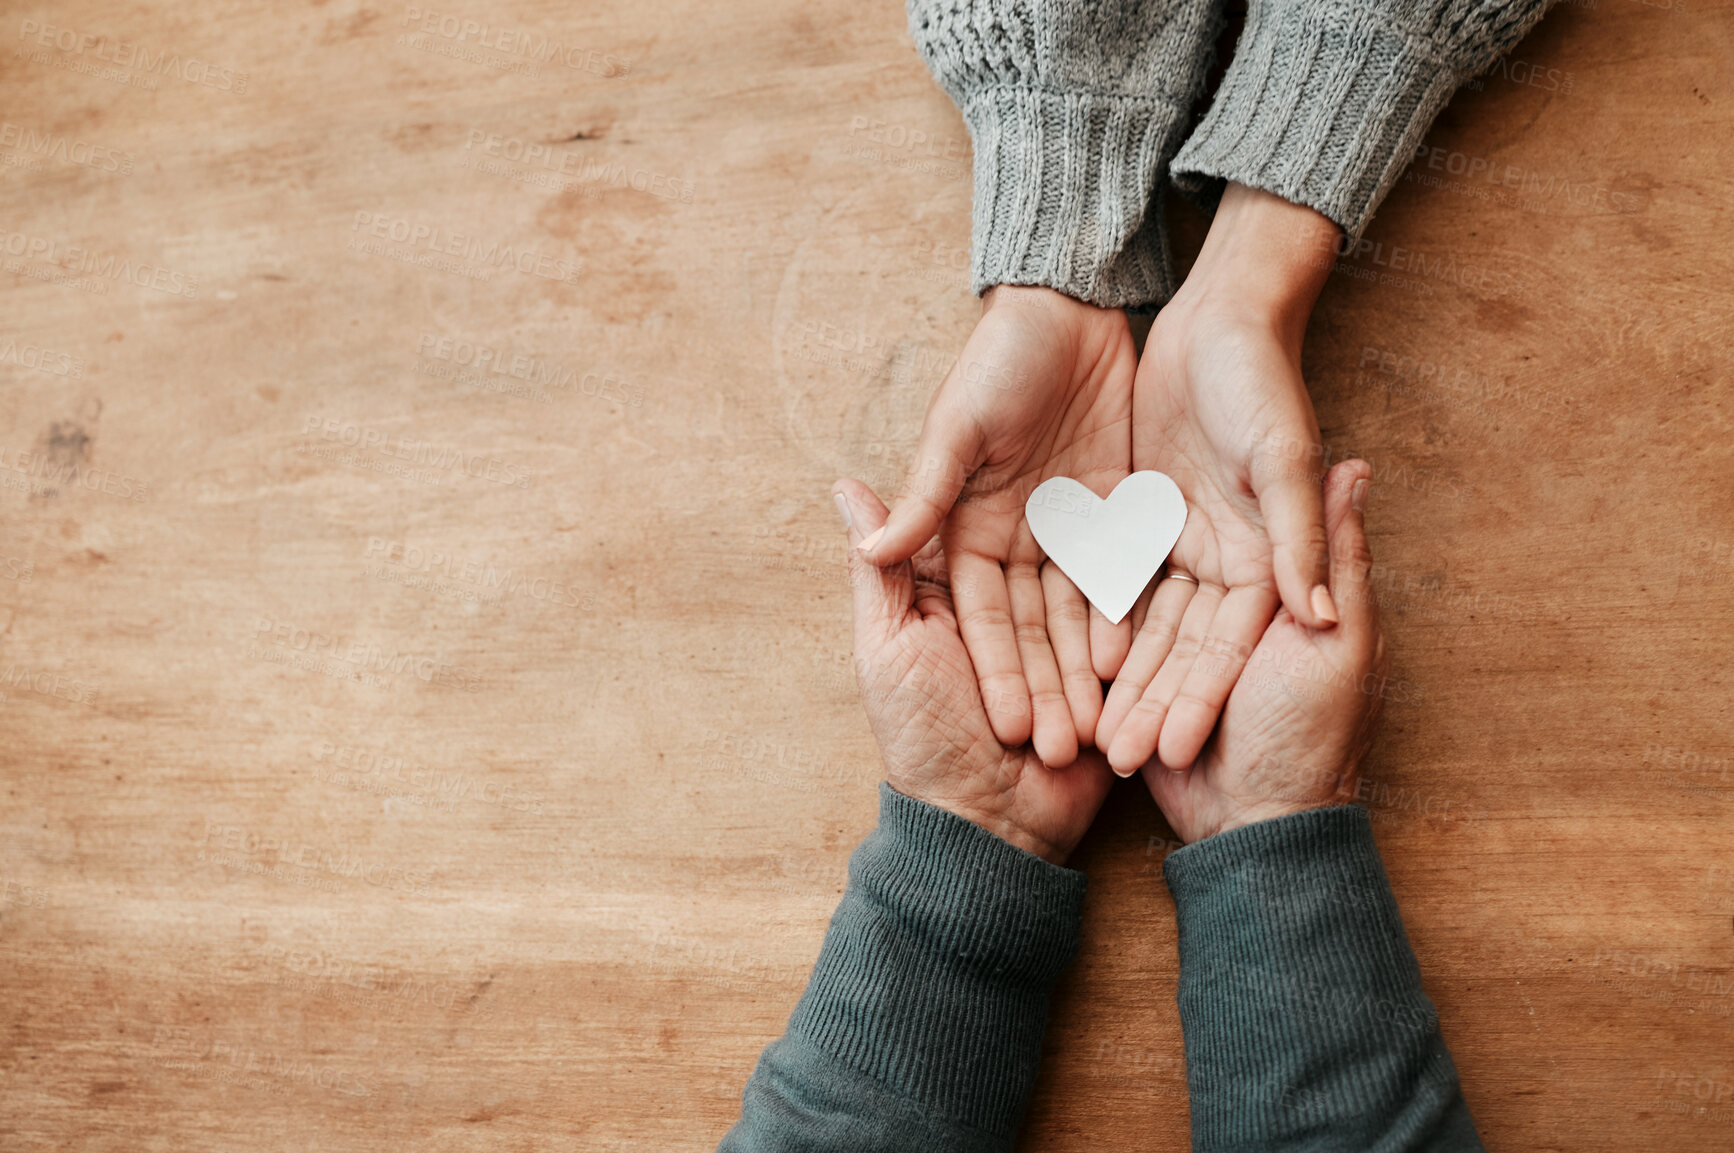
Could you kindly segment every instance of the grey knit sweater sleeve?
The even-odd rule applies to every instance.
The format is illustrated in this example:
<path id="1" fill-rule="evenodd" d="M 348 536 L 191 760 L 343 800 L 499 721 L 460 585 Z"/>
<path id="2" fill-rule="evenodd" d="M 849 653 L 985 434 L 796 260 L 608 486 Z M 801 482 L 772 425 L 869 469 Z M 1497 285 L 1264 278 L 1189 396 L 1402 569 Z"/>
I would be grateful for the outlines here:
<path id="1" fill-rule="evenodd" d="M 1163 194 L 1171 161 L 1203 83 L 1220 23 L 1220 0 L 908 0 L 909 31 L 937 80 L 959 107 L 974 143 L 973 284 L 977 294 L 996 284 L 1044 285 L 1105 308 L 1158 303 L 1173 293 L 1163 222 Z"/>
<path id="2" fill-rule="evenodd" d="M 1358 1153 L 1453 1153 L 1482 1150 L 1378 854 L 1367 813 L 1359 807 L 1332 807 L 1249 825 L 1179 849 L 1164 862 L 1164 874 L 1177 905 L 1180 955 L 1179 1004 L 1185 1041 L 1194 1153 L 1343 1150 Z"/>
<path id="3" fill-rule="evenodd" d="M 1044 285 L 1105 308 L 1161 303 L 1174 291 L 1163 224 L 1163 192 L 1167 177 L 1208 206 L 1230 179 L 1315 208 L 1357 238 L 1414 154 L 1433 119 L 1461 83 L 1486 70 L 1536 23 L 1553 0 L 1253 0 L 1229 68 L 1201 124 L 1180 144 L 1189 110 L 1201 91 L 1221 21 L 1222 0 L 908 0 L 909 29 L 936 79 L 959 107 L 975 144 L 972 281 L 977 294 L 996 284 Z"/>
<path id="4" fill-rule="evenodd" d="M 1413 156 L 1434 118 L 1460 84 L 1486 70 L 1532 28 L 1553 0 L 1251 0 L 1245 25 L 1226 74 L 1208 112 L 1172 163 L 1175 182 L 1208 200 L 1230 179 L 1318 209 L 1356 238 Z"/>
<path id="5" fill-rule="evenodd" d="M 1085 877 L 1018 849 L 962 818 L 881 786 L 880 824 L 851 857 L 848 886 L 828 930 L 815 970 L 783 1036 L 766 1049 L 745 1088 L 741 1118 L 720 1144 L 724 1153 L 848 1150 L 852 1153 L 920 1153 L 927 1150 L 1009 1153 L 1036 1072 L 1051 988 L 1077 947 Z"/>

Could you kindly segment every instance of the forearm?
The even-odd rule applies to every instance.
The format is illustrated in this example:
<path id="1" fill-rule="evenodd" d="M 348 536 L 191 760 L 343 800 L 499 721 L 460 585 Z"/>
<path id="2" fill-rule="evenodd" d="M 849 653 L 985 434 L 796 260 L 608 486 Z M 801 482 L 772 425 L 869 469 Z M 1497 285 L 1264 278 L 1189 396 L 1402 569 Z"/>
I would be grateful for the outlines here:
<path id="1" fill-rule="evenodd" d="M 909 29 L 936 79 L 960 108 L 974 143 L 973 283 L 978 294 L 997 284 L 1044 285 L 1103 308 L 1160 303 L 1173 292 L 1163 225 L 1163 190 L 1190 108 L 1201 91 L 1221 18 L 1221 0 L 908 0 Z"/>
<path id="2" fill-rule="evenodd" d="M 1336 1149 L 1390 1153 L 1451 1153 L 1482 1149 L 1378 855 L 1367 814 L 1359 807 L 1331 807 L 1260 822 L 1198 841 L 1168 858 L 1163 868 L 1178 910 L 1180 958 L 1179 1002 L 1186 1047 L 1195 1151 L 1199 1153 Z"/>
<path id="3" fill-rule="evenodd" d="M 898 793 L 882 786 L 880 824 L 851 858 L 849 884 L 828 932 L 810 982 L 783 1037 L 766 1049 L 745 1090 L 741 1119 L 721 1143 L 724 1153 L 771 1150 L 897 1151 L 940 1148 L 999 1153 L 1010 1151 L 1037 1067 L 1051 987 L 1076 949 L 1084 877 L 1014 847 L 962 818 Z"/>
<path id="4" fill-rule="evenodd" d="M 1204 199 L 1211 199 L 1225 181 L 1239 181 L 1320 211 L 1356 238 L 1412 157 L 1434 118 L 1460 84 L 1487 69 L 1533 27 L 1553 0 L 1375 0 L 1350 5 L 1339 0 L 1251 0 L 1246 25 L 1212 106 L 1172 163 L 1176 183 Z"/>
<path id="5" fill-rule="evenodd" d="M 1333 266 L 1341 230 L 1330 219 L 1315 210 L 1253 187 L 1237 183 L 1228 185 L 1202 247 L 1176 303 L 1231 314 L 1274 331 L 1297 358 L 1308 320 Z"/>

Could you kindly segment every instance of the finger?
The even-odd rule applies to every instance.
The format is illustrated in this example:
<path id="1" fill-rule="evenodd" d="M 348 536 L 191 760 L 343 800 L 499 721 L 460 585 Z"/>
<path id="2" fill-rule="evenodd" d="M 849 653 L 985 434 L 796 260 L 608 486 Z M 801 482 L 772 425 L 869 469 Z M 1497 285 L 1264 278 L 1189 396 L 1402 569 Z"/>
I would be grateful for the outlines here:
<path id="1" fill-rule="evenodd" d="M 1077 744 L 1085 746 L 1092 742 L 1102 705 L 1101 681 L 1092 666 L 1089 606 L 1083 595 L 1055 564 L 1049 562 L 1041 568 L 1041 583 L 1047 614 L 1048 634 L 1075 729 Z"/>
<path id="2" fill-rule="evenodd" d="M 868 561 L 855 547 L 848 549 L 849 580 L 851 584 L 855 650 L 858 658 L 871 664 L 876 655 L 900 630 L 913 600 L 915 584 L 911 568 L 907 563 L 879 569 Z M 856 545 L 885 521 L 886 508 L 869 487 L 855 479 L 842 479 L 833 486 L 833 500 L 842 516 L 851 546 Z"/>
<path id="3" fill-rule="evenodd" d="M 974 666 L 991 727 L 1000 744 L 1013 748 L 1029 740 L 1032 732 L 1030 704 L 1013 623 L 1005 575 L 998 561 L 983 554 L 961 551 L 951 558 L 952 591 L 961 635 Z"/>
<path id="4" fill-rule="evenodd" d="M 1123 617 L 1117 624 L 1110 621 L 1092 604 L 1089 609 L 1090 652 L 1093 667 L 1099 680 L 1110 681 L 1116 677 L 1130 649 L 1133 633 L 1130 615 Z"/>
<path id="5" fill-rule="evenodd" d="M 1156 673 L 1121 721 L 1108 748 L 1109 765 L 1122 775 L 1127 775 L 1145 764 L 1156 752 L 1161 731 L 1169 708 L 1178 695 L 1224 595 L 1220 586 L 1202 585 L 1196 587 L 1185 606 L 1172 643 Z"/>
<path id="6" fill-rule="evenodd" d="M 1259 640 L 1269 626 L 1279 605 L 1276 596 L 1263 586 L 1250 585 L 1229 590 L 1218 607 L 1207 634 L 1179 692 L 1166 713 L 1158 745 L 1159 760 L 1172 771 L 1190 767 L 1208 739 L 1235 684 Z"/>
<path id="7" fill-rule="evenodd" d="M 1163 581 L 1159 578 L 1146 587 L 1135 602 L 1129 617 L 1132 624 L 1132 636 L 1136 637 L 1142 629 L 1152 600 L 1157 589 Z"/>
<path id="8" fill-rule="evenodd" d="M 1197 586 L 1190 581 L 1162 580 L 1154 586 L 1142 624 L 1117 677 L 1110 688 L 1095 735 L 1097 748 L 1109 748 L 1120 726 L 1142 696 L 1171 650 L 1185 610 Z"/>
<path id="9" fill-rule="evenodd" d="M 1332 469 L 1325 484 L 1326 524 L 1330 534 L 1330 582 L 1334 598 L 1340 610 L 1345 638 L 1361 652 L 1371 652 L 1378 636 L 1378 604 L 1370 579 L 1372 561 L 1364 527 L 1364 512 L 1372 468 L 1362 460 L 1343 461 Z"/>
<path id="10" fill-rule="evenodd" d="M 1056 658 L 1049 641 L 1047 615 L 1038 563 L 1026 562 L 1007 565 L 1006 580 L 1019 655 L 1031 703 L 1031 737 L 1036 753 L 1048 767 L 1064 767 L 1077 759 L 1078 740 Z"/>
<path id="11" fill-rule="evenodd" d="M 941 539 L 937 536 L 915 554 L 911 561 L 915 577 L 919 581 L 933 581 L 945 584 L 949 592 L 949 571 Z"/>
<path id="12" fill-rule="evenodd" d="M 1306 442 L 1282 439 L 1284 445 L 1300 444 L 1302 451 L 1296 453 L 1273 449 L 1265 453 L 1252 469 L 1253 488 L 1272 549 L 1272 564 L 1281 600 L 1299 622 L 1311 628 L 1326 628 L 1337 623 L 1338 613 L 1327 584 L 1328 556 L 1320 478 L 1314 463 L 1319 459 L 1317 436 Z"/>
<path id="13" fill-rule="evenodd" d="M 881 533 L 869 534 L 860 546 L 872 563 L 886 565 L 908 559 L 934 537 L 968 478 L 980 464 L 983 449 L 979 424 L 949 399 L 948 389 L 956 387 L 948 374 L 926 416 L 911 467 Z"/>

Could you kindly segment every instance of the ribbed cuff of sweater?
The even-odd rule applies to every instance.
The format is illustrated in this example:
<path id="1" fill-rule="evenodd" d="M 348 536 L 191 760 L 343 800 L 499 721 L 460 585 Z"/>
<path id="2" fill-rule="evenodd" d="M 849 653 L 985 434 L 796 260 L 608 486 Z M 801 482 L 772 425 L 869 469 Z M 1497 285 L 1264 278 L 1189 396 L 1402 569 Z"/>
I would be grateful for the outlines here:
<path id="1" fill-rule="evenodd" d="M 969 1127 L 1002 1135 L 1015 1131 L 1035 1076 L 1051 987 L 1077 948 L 1085 875 L 1047 862 L 940 808 L 907 797 L 882 785 L 880 824 L 851 857 L 848 888 L 833 919 L 807 992 L 791 1018 L 789 1031 L 837 1064 L 870 1077 L 896 1094 Z"/>
<path id="2" fill-rule="evenodd" d="M 1163 218 L 1165 162 L 1183 125 L 1184 110 L 1163 101 L 1097 93 L 999 85 L 973 91 L 961 105 L 974 145 L 973 286 L 977 295 L 998 284 L 1045 286 L 1100 307 L 1126 307 L 1162 303 L 1173 293 Z"/>
<path id="3" fill-rule="evenodd" d="M 1314 208 L 1357 238 L 1414 155 L 1431 122 L 1469 72 L 1453 65 L 1437 44 L 1384 18 L 1376 7 L 1291 0 L 1252 0 L 1240 40 L 1210 109 L 1172 162 L 1173 179 L 1184 191 L 1210 206 L 1220 194 L 1223 181 L 1236 181 Z"/>
<path id="4" fill-rule="evenodd" d="M 1370 1150 L 1460 1150 L 1481 1148 L 1379 857 L 1366 810 L 1349 805 L 1315 810 L 1250 825 L 1197 842 L 1167 857 L 1163 871 L 1177 906 L 1180 956 L 1179 1002 L 1186 1047 L 1195 1151 L 1318 1148 Z"/>

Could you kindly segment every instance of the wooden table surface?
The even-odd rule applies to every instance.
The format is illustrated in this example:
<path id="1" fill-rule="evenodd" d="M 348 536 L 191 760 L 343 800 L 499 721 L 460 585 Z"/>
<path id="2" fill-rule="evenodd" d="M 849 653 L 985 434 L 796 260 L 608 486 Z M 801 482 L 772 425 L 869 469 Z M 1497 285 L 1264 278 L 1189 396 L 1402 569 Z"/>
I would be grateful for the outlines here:
<path id="1" fill-rule="evenodd" d="M 968 332 L 969 143 L 959 115 L 924 72 L 895 3 L 389 5 L 69 2 L 8 7 L 0 43 L 0 1148 L 7 1150 L 709 1150 L 729 1126 L 757 1052 L 784 1027 L 843 885 L 846 856 L 874 822 L 880 769 L 853 686 L 832 478 L 848 472 L 889 492 L 910 454 L 925 401 Z M 1370 522 L 1400 689 L 1370 763 L 1367 804 L 1470 1103 L 1492 1150 L 1734 1149 L 1734 781 L 1728 637 L 1734 618 L 1734 412 L 1729 393 L 1734 20 L 1710 0 L 1588 0 L 1556 9 L 1495 74 L 1457 98 L 1322 299 L 1308 335 L 1305 367 L 1333 458 L 1358 452 L 1376 466 Z M 1118 787 L 1076 860 L 1091 876 L 1085 944 L 1059 995 L 1023 1148 L 1062 1151 L 1187 1149 L 1172 907 L 1158 873 L 1172 835 L 1139 785 Z"/>

